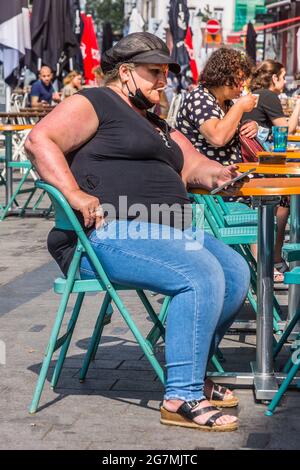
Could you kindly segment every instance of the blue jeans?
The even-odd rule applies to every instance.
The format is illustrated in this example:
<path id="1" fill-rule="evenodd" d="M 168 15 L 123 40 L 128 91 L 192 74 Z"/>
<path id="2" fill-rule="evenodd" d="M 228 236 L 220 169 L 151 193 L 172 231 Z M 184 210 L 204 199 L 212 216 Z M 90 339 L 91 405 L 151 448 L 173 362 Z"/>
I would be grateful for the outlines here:
<path id="1" fill-rule="evenodd" d="M 207 233 L 196 231 L 191 228 L 183 232 L 166 226 L 141 222 L 123 220 L 110 222 L 100 230 L 91 232 L 90 241 L 98 257 L 112 282 L 157 292 L 172 297 L 167 316 L 165 346 L 167 376 L 165 392 L 165 399 L 181 399 L 186 401 L 203 398 L 204 380 L 208 361 L 243 303 L 249 286 L 249 268 L 244 259 L 232 249 Z M 84 257 L 81 263 L 81 275 L 83 279 L 95 277 L 95 273 L 89 262 L 88 258 Z M 169 232 L 164 235 L 165 228 Z"/>

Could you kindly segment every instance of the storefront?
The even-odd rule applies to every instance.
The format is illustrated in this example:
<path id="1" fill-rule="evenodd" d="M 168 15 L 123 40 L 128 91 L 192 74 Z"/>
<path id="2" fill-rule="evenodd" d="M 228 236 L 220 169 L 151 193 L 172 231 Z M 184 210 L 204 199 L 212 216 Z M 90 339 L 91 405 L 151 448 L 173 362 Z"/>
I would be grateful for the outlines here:
<path id="1" fill-rule="evenodd" d="M 298 43 L 300 43 L 299 37 L 297 35 L 300 25 L 300 2 L 296 0 L 283 0 L 275 2 L 274 0 L 266 0 L 265 4 L 266 4 L 267 11 L 275 15 L 277 23 L 268 34 L 272 34 L 276 48 L 276 58 L 282 62 L 286 68 L 287 74 L 291 76 L 300 70 L 300 64 L 297 57 L 298 53 Z"/>

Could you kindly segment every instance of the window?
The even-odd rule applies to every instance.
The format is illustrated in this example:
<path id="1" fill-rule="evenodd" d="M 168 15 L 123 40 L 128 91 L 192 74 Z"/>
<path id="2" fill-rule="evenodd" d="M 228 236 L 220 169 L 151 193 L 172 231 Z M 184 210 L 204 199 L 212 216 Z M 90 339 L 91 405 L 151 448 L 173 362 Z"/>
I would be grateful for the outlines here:
<path id="1" fill-rule="evenodd" d="M 214 19 L 217 19 L 222 25 L 223 15 L 223 8 L 214 8 L 214 16 L 213 14 Z"/>
<path id="2" fill-rule="evenodd" d="M 240 31 L 247 22 L 247 5 L 236 4 L 236 9 L 235 23 L 234 27 L 235 31 Z"/>

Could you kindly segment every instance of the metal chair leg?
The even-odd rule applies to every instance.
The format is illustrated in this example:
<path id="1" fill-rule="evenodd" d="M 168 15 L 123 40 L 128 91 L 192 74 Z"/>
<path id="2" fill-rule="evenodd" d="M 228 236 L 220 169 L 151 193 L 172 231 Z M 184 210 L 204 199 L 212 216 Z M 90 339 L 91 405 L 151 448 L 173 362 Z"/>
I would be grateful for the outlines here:
<path id="1" fill-rule="evenodd" d="M 55 388 L 59 379 L 61 372 L 65 359 L 70 343 L 77 320 L 82 304 L 85 295 L 84 291 L 78 294 L 74 308 L 68 325 L 67 332 L 65 336 L 65 340 L 61 348 L 60 354 L 55 367 L 51 382 L 51 388 Z"/>

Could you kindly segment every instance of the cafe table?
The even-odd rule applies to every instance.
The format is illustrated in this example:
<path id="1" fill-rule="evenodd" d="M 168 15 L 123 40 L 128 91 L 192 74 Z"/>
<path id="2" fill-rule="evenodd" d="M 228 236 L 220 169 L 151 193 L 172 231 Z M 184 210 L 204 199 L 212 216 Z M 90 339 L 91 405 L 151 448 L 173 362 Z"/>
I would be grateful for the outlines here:
<path id="1" fill-rule="evenodd" d="M 216 371 L 210 374 L 217 381 L 225 383 L 248 384 L 254 383 L 255 396 L 257 400 L 267 401 L 273 398 L 278 388 L 277 379 L 282 379 L 285 374 L 279 373 L 275 375 L 274 371 L 273 352 L 273 294 L 274 244 L 274 209 L 279 201 L 279 196 L 300 195 L 300 182 L 299 178 L 276 177 L 278 178 L 254 178 L 247 182 L 236 192 L 236 196 L 252 196 L 257 198 L 258 210 L 258 243 L 257 266 L 257 323 L 256 360 L 252 365 L 252 373 L 241 372 L 220 374 Z M 193 188 L 190 192 L 201 194 L 208 194 L 201 188 Z"/>
<path id="2" fill-rule="evenodd" d="M 284 162 L 279 164 L 259 163 L 242 163 L 238 165 L 239 171 L 244 172 L 252 168 L 256 168 L 255 173 L 265 174 L 266 175 L 271 174 L 283 176 L 293 176 L 300 175 L 300 163 L 282 161 Z M 291 196 L 290 209 L 290 243 L 300 243 L 300 197 L 297 193 Z M 298 309 L 300 309 L 300 285 L 289 285 L 288 304 L 288 315 L 287 319 L 291 320 Z M 297 334 L 300 330 L 300 324 L 297 324 L 291 336 L 291 340 L 298 335 Z M 295 261 L 290 263 L 290 268 L 292 269 L 297 266 L 300 266 L 300 261 Z M 299 187 L 300 185 L 300 179 L 299 181 Z"/>
<path id="3" fill-rule="evenodd" d="M 33 128 L 33 125 L 5 125 L 0 125 L 0 130 L 5 136 L 5 161 L 6 177 L 5 204 L 5 208 L 10 200 L 12 196 L 13 192 L 13 170 L 9 163 L 12 161 L 12 136 L 14 132 L 16 132 L 31 129 Z"/>
<path id="4" fill-rule="evenodd" d="M 42 111 L 34 110 L 30 110 L 32 111 L 28 111 L 20 112 L 22 111 L 16 112 L 0 112 L 0 118 L 3 119 L 11 120 L 19 118 L 25 118 L 38 117 L 42 117 L 46 116 L 47 113 L 45 111 L 41 110 Z"/>
<path id="5" fill-rule="evenodd" d="M 285 152 L 260 151 L 255 154 L 258 158 L 263 157 L 267 158 L 268 157 L 282 157 L 282 160 L 289 159 L 295 159 L 300 160 L 300 148 L 295 148 L 297 149 L 289 150 L 289 149 Z"/>

